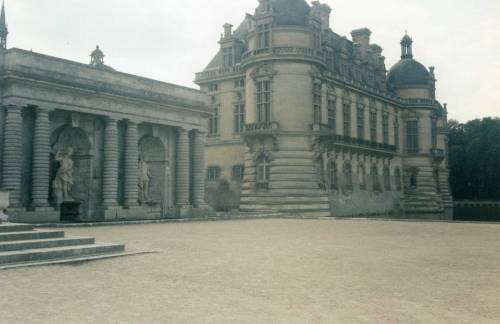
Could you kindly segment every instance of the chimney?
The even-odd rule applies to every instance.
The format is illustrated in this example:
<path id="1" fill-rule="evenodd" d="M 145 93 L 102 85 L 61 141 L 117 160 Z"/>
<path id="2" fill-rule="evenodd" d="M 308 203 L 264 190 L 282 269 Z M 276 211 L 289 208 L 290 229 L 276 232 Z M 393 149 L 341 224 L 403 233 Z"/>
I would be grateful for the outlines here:
<path id="1" fill-rule="evenodd" d="M 354 43 L 356 43 L 360 45 L 360 49 L 363 57 L 366 57 L 367 52 L 370 45 L 370 41 L 371 31 L 367 28 L 360 28 L 362 29 L 357 29 L 352 31 L 351 33 L 352 37 Z"/>
<path id="2" fill-rule="evenodd" d="M 317 13 L 320 19 L 321 23 L 321 28 L 322 30 L 326 30 L 330 29 L 330 19 L 331 11 L 332 11 L 331 7 L 326 4 L 321 4 L 320 1 L 312 1 L 313 10 Z"/>

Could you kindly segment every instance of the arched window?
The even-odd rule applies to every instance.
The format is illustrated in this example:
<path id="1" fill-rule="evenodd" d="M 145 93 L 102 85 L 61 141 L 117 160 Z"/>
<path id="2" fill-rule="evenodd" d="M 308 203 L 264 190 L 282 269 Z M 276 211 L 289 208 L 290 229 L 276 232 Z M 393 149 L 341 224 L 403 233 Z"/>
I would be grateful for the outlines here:
<path id="1" fill-rule="evenodd" d="M 408 185 L 410 190 L 416 190 L 418 187 L 418 181 L 417 177 L 418 171 L 417 169 L 410 169 L 408 172 Z"/>
<path id="2" fill-rule="evenodd" d="M 256 177 L 257 189 L 262 190 L 266 190 L 269 188 L 270 170 L 270 160 L 267 156 L 263 155 L 262 155 L 257 159 L 256 164 Z"/>
<path id="3" fill-rule="evenodd" d="M 386 191 L 391 191 L 391 186 L 390 169 L 387 167 L 385 167 L 383 173 L 384 171 L 384 186 Z"/>
<path id="4" fill-rule="evenodd" d="M 380 187 L 379 177 L 378 170 L 376 165 L 375 165 L 371 168 L 372 186 L 372 190 L 376 192 L 380 191 L 381 188 Z"/>
<path id="5" fill-rule="evenodd" d="M 352 191 L 353 187 L 352 172 L 352 167 L 350 163 L 346 163 L 344 166 L 344 187 L 345 191 Z"/>
<path id="6" fill-rule="evenodd" d="M 399 191 L 403 190 L 402 189 L 401 180 L 401 172 L 399 168 L 396 168 L 395 173 L 395 177 L 396 189 Z"/>
<path id="7" fill-rule="evenodd" d="M 435 181 L 436 189 L 437 193 L 439 193 L 441 192 L 439 176 L 439 170 L 438 168 L 434 168 L 433 172 L 433 176 Z"/>
<path id="8" fill-rule="evenodd" d="M 333 190 L 337 190 L 338 188 L 337 168 L 335 161 L 331 161 L 329 165 L 329 171 L 330 189 Z"/>

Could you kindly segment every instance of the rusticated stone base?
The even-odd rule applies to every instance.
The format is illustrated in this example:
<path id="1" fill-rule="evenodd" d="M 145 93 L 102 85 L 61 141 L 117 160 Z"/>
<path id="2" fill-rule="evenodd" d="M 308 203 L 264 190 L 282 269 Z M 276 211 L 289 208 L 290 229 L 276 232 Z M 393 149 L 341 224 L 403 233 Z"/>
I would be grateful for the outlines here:
<path id="1" fill-rule="evenodd" d="M 60 212 L 58 209 L 51 207 L 40 207 L 33 210 L 28 211 L 23 208 L 9 208 L 7 212 L 9 216 L 9 221 L 16 223 L 55 223 L 60 221 Z"/>

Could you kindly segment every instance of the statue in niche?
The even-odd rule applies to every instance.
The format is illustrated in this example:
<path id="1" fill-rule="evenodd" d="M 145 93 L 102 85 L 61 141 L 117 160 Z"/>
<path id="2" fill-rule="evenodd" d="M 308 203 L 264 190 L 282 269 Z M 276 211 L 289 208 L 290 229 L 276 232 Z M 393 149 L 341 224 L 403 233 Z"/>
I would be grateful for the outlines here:
<path id="1" fill-rule="evenodd" d="M 139 196 L 139 200 L 142 204 L 149 201 L 149 187 L 151 176 L 150 168 L 148 163 L 142 157 L 139 159 L 138 166 L 138 178 Z"/>
<path id="2" fill-rule="evenodd" d="M 60 165 L 55 178 L 53 182 L 53 189 L 57 202 L 59 203 L 71 200 L 70 193 L 73 183 L 73 159 L 72 161 L 73 150 L 72 148 L 68 148 L 60 151 L 56 154 L 55 159 Z"/>

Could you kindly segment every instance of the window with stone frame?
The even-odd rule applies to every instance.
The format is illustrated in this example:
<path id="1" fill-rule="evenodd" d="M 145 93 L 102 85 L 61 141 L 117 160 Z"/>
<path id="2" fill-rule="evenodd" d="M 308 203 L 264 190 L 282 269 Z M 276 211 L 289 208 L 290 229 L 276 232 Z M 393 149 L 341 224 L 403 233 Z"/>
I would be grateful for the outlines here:
<path id="1" fill-rule="evenodd" d="M 376 108 L 371 108 L 370 111 L 370 140 L 373 142 L 377 142 L 377 112 Z"/>
<path id="2" fill-rule="evenodd" d="M 381 190 L 379 176 L 378 169 L 376 165 L 375 165 L 371 168 L 372 186 L 372 190 L 375 192 L 380 192 Z"/>
<path id="3" fill-rule="evenodd" d="M 336 100 L 334 97 L 330 97 L 328 101 L 327 113 L 328 123 L 329 128 L 331 129 L 334 134 L 336 131 L 337 112 L 336 109 Z"/>
<path id="4" fill-rule="evenodd" d="M 215 181 L 219 179 L 220 177 L 221 172 L 221 168 L 217 166 L 209 166 L 207 169 L 207 180 L 210 181 Z"/>
<path id="5" fill-rule="evenodd" d="M 256 83 L 256 95 L 257 117 L 257 122 L 262 123 L 267 123 L 271 121 L 271 80 L 257 80 Z"/>
<path id="6" fill-rule="evenodd" d="M 239 78 L 241 79 L 237 79 L 234 83 L 234 87 L 238 89 L 246 87 L 245 86 L 245 79 L 243 78 Z"/>
<path id="7" fill-rule="evenodd" d="M 352 137 L 351 122 L 351 104 L 346 102 L 343 105 L 343 118 L 344 132 L 344 136 L 348 137 Z"/>
<path id="8" fill-rule="evenodd" d="M 266 24 L 262 24 L 257 26 L 257 30 L 258 48 L 259 49 L 269 48 L 270 44 L 270 25 L 271 24 L 267 23 Z"/>
<path id="9" fill-rule="evenodd" d="M 234 165 L 232 169 L 232 180 L 239 181 L 243 181 L 244 175 L 244 165 Z"/>
<path id="10" fill-rule="evenodd" d="M 208 128 L 208 136 L 213 137 L 219 136 L 219 106 L 213 106 L 212 108 L 212 112 L 209 118 L 208 123 L 209 123 Z"/>
<path id="11" fill-rule="evenodd" d="M 396 168 L 395 172 L 395 176 L 396 190 L 401 191 L 402 189 L 402 183 L 401 172 L 399 168 Z"/>
<path id="12" fill-rule="evenodd" d="M 223 67 L 232 67 L 233 65 L 233 55 L 234 57 L 233 51 L 234 53 L 233 47 L 227 47 L 222 49 L 223 53 Z"/>
<path id="13" fill-rule="evenodd" d="M 419 138 L 418 133 L 419 129 L 418 120 L 409 120 L 406 125 L 407 141 L 407 153 L 414 154 L 419 153 Z"/>
<path id="14" fill-rule="evenodd" d="M 313 86 L 313 120 L 315 125 L 321 124 L 321 110 L 322 92 L 322 88 L 321 83 L 314 83 Z"/>
<path id="15" fill-rule="evenodd" d="M 384 112 L 382 118 L 382 122 L 383 140 L 383 144 L 389 144 L 389 114 L 386 112 Z"/>
<path id="16" fill-rule="evenodd" d="M 384 186 L 386 191 L 391 191 L 391 186 L 390 169 L 387 167 L 385 167 L 383 173 L 384 171 Z"/>
<path id="17" fill-rule="evenodd" d="M 394 141 L 396 149 L 397 150 L 399 150 L 400 144 L 400 130 L 398 118 L 399 117 L 395 116 L 394 127 Z"/>
<path id="18" fill-rule="evenodd" d="M 366 188 L 366 171 L 364 165 L 361 163 L 358 167 L 358 178 L 359 186 L 361 190 L 365 190 Z"/>
<path id="19" fill-rule="evenodd" d="M 270 159 L 266 156 L 265 155 L 261 155 L 256 161 L 256 186 L 258 190 L 265 190 L 269 189 L 270 171 Z"/>
<path id="20" fill-rule="evenodd" d="M 352 168 L 352 167 L 350 163 L 346 163 L 344 166 L 344 188 L 344 192 L 348 192 L 353 190 Z"/>
<path id="21" fill-rule="evenodd" d="M 241 133 L 244 131 L 245 121 L 246 112 L 245 111 L 245 103 L 243 102 L 239 102 L 235 104 L 234 109 L 234 133 L 237 134 Z"/>
<path id="22" fill-rule="evenodd" d="M 213 82 L 208 85 L 208 92 L 217 92 L 218 90 L 218 83 L 214 82 Z"/>
<path id="23" fill-rule="evenodd" d="M 330 189 L 333 190 L 338 190 L 338 178 L 336 162 L 334 161 L 330 161 L 329 166 L 329 175 Z"/>
<path id="24" fill-rule="evenodd" d="M 434 116 L 431 120 L 431 134 L 432 148 L 435 149 L 437 148 L 437 132 L 438 134 L 437 125 L 437 120 Z"/>
<path id="25" fill-rule="evenodd" d="M 357 108 L 357 137 L 360 139 L 364 139 L 365 137 L 365 106 L 361 104 L 359 104 Z"/>

